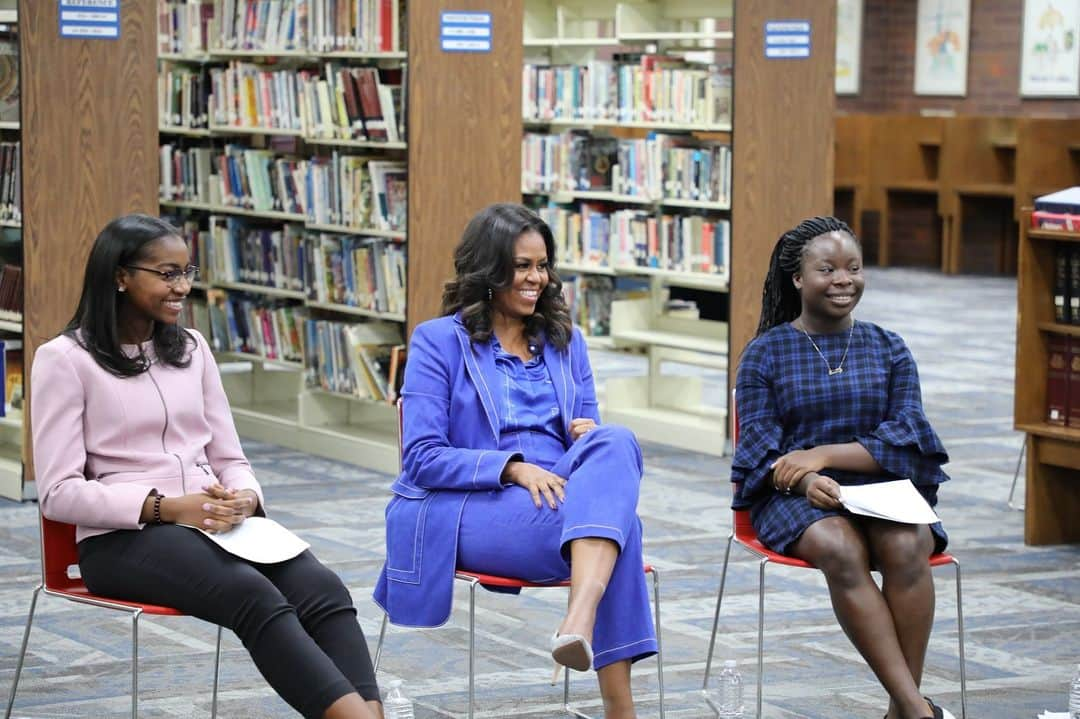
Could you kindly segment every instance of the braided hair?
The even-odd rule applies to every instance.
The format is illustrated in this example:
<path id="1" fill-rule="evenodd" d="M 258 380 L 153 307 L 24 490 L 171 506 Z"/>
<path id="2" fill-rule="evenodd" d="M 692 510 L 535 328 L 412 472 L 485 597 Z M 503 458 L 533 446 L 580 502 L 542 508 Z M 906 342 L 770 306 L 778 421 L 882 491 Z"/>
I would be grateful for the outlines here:
<path id="1" fill-rule="evenodd" d="M 813 239 L 831 232 L 844 232 L 858 243 L 854 233 L 845 222 L 830 216 L 815 216 L 802 221 L 794 228 L 781 235 L 773 250 L 762 294 L 762 309 L 756 335 L 760 336 L 772 328 L 795 319 L 801 312 L 802 307 L 800 295 L 792 280 L 792 276 L 799 271 L 808 246 Z"/>

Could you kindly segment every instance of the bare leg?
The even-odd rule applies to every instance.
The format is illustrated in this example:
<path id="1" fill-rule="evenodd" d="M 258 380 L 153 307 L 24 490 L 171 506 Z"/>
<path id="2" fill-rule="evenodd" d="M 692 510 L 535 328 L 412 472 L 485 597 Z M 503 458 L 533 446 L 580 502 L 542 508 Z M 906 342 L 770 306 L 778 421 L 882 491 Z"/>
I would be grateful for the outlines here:
<path id="1" fill-rule="evenodd" d="M 605 709 L 605 719 L 632 719 L 636 718 L 631 689 L 631 660 L 622 660 L 605 666 L 597 671 L 598 682 Z"/>
<path id="2" fill-rule="evenodd" d="M 927 560 L 934 547 L 933 535 L 926 525 L 907 525 L 870 519 L 862 524 L 867 537 L 874 560 L 882 575 L 882 592 L 891 613 L 901 649 L 916 687 L 920 682 L 934 616 L 935 596 L 932 573 Z M 899 716 L 897 705 L 891 702 L 888 717 Z"/>
<path id="3" fill-rule="evenodd" d="M 326 709 L 323 715 L 323 719 L 382 719 L 381 703 L 373 701 L 366 702 L 358 693 L 353 692 L 345 695 L 338 699 Z"/>
<path id="4" fill-rule="evenodd" d="M 570 544 L 571 562 L 571 582 L 569 604 L 566 616 L 559 629 L 559 634 L 579 634 L 591 643 L 595 621 L 596 610 L 609 582 L 618 554 L 618 545 L 607 539 L 591 537 L 574 539 Z"/>
<path id="5" fill-rule="evenodd" d="M 896 719 L 919 719 L 932 715 L 913 678 L 900 645 L 890 609 L 870 574 L 869 549 L 864 534 L 845 517 L 829 517 L 812 524 L 792 547 L 792 554 L 811 563 L 822 571 L 826 578 L 834 611 L 843 630 L 874 672 L 897 708 Z"/>

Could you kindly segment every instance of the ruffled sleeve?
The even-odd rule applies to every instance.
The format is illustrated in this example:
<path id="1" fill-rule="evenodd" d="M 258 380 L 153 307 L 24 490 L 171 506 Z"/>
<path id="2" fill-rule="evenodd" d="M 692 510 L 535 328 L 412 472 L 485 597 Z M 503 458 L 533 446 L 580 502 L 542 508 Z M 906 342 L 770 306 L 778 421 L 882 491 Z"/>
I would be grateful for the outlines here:
<path id="1" fill-rule="evenodd" d="M 783 429 L 774 393 L 770 355 L 765 337 L 760 337 L 748 345 L 741 358 L 737 374 L 735 398 L 739 428 L 738 439 L 733 458 L 731 480 L 737 484 L 732 507 L 737 508 L 749 507 L 762 492 L 770 491 L 771 466 L 781 455 Z"/>
<path id="2" fill-rule="evenodd" d="M 938 484 L 949 479 L 941 468 L 949 459 L 941 441 L 931 426 L 923 410 L 917 367 L 911 353 L 900 337 L 888 332 L 892 361 L 889 384 L 888 405 L 885 419 L 870 432 L 856 437 L 856 441 L 863 445 L 886 472 L 897 477 L 908 478 L 916 485 Z"/>

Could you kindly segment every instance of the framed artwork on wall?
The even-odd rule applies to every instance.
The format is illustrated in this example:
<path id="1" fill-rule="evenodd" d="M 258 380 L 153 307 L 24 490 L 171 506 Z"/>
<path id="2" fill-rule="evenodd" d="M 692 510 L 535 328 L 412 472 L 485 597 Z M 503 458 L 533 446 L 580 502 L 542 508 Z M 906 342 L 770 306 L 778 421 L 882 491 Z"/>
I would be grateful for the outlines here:
<path id="1" fill-rule="evenodd" d="M 835 79 L 835 91 L 837 95 L 857 95 L 859 91 L 863 4 L 863 0 L 837 0 L 836 56 Z"/>
<path id="2" fill-rule="evenodd" d="M 964 96 L 966 92 L 967 70 L 969 50 L 970 0 L 918 0 L 915 54 L 915 72 L 914 91 L 916 95 L 945 96 Z"/>
<path id="3" fill-rule="evenodd" d="M 1080 0 L 1025 0 L 1024 5 L 1020 81 L 1020 95 L 1030 97 L 1080 97 Z"/>

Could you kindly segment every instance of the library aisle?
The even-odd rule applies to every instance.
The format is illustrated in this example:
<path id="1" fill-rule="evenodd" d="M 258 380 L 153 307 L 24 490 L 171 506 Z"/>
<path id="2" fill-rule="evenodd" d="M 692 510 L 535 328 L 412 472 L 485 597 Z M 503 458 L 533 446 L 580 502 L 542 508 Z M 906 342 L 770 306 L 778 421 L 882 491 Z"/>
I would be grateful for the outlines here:
<path id="1" fill-rule="evenodd" d="M 914 270 L 872 269 L 858 316 L 901 332 L 919 361 L 926 407 L 952 458 L 938 508 L 951 537 L 950 548 L 963 563 L 969 718 L 1030 719 L 1044 710 L 1064 711 L 1080 633 L 1080 549 L 1076 546 L 1025 547 L 1022 514 L 1006 505 L 1022 437 L 1011 429 L 1016 291 L 1015 279 L 947 276 Z M 646 476 L 639 510 L 645 525 L 645 557 L 661 571 L 668 718 L 710 717 L 699 691 L 725 541 L 730 529 L 728 459 L 646 444 Z M 369 596 L 383 557 L 383 513 L 390 476 L 264 444 L 246 443 L 266 492 L 271 514 L 309 541 L 319 557 L 340 573 L 353 593 L 365 631 L 374 647 L 381 615 Z M 768 575 L 765 716 L 780 718 L 845 718 L 882 716 L 886 703 L 882 691 L 835 624 L 820 574 L 774 568 Z M 108 613 L 43 599 L 14 714 L 19 717 L 117 716 L 129 706 L 129 623 Z M 482 592 L 478 598 L 478 716 L 538 719 L 560 715 L 561 687 L 550 687 L 551 663 L 544 648 L 566 602 L 563 590 L 531 590 L 516 598 Z M 152 618 L 142 623 L 140 706 L 143 717 L 208 716 L 214 633 L 212 626 L 186 618 Z M 459 589 L 451 623 L 433 631 L 390 628 L 379 681 L 401 676 L 421 718 L 460 716 L 466 707 L 467 593 Z M 0 502 L 0 688 L 9 686 L 31 591 L 38 577 L 36 505 Z M 757 566 L 743 553 L 733 553 L 716 657 L 738 659 L 742 667 L 748 704 L 753 700 Z M 938 607 L 922 689 L 960 717 L 954 590 L 950 571 L 936 574 Z M 292 716 L 259 677 L 246 653 L 231 634 L 224 642 L 220 715 L 264 718 Z M 657 717 L 655 667 L 649 659 L 636 667 L 634 685 L 641 717 Z M 594 675 L 574 674 L 571 694 L 588 713 L 600 712 Z M 600 378 L 634 370 L 624 354 L 593 353 Z"/>

